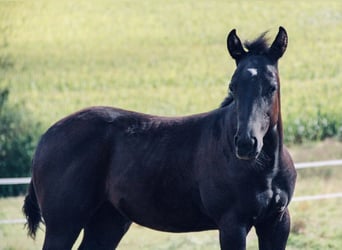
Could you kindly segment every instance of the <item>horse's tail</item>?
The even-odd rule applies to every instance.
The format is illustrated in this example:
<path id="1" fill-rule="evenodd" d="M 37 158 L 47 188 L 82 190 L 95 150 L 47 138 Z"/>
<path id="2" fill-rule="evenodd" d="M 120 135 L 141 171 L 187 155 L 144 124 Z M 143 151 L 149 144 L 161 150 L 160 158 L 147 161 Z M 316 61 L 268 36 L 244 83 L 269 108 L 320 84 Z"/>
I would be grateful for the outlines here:
<path id="1" fill-rule="evenodd" d="M 37 230 L 41 221 L 42 221 L 40 209 L 38 205 L 37 199 L 34 187 L 32 180 L 31 181 L 29 187 L 28 193 L 25 198 L 24 203 L 22 210 L 25 216 L 27 221 L 25 225 L 25 227 L 27 227 L 28 232 L 28 236 L 29 236 L 34 239 L 35 239 L 36 233 Z"/>

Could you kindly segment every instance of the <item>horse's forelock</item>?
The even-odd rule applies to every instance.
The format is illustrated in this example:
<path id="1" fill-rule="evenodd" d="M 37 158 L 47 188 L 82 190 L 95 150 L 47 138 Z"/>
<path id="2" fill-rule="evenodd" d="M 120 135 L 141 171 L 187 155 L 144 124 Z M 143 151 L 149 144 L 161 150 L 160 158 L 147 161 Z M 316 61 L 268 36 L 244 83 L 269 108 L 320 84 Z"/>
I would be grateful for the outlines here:
<path id="1" fill-rule="evenodd" d="M 269 49 L 269 45 L 268 40 L 266 36 L 267 32 L 263 32 L 259 37 L 252 41 L 246 41 L 244 44 L 248 51 L 248 53 L 255 54 L 265 54 L 267 53 Z"/>

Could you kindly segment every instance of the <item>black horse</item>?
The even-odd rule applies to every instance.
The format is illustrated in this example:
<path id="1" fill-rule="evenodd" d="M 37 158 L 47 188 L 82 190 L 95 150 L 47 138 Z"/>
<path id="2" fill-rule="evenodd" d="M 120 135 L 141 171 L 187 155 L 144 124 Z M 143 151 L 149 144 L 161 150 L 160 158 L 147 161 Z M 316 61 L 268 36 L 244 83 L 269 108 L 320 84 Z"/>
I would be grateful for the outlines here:
<path id="1" fill-rule="evenodd" d="M 229 94 L 220 107 L 210 112 L 183 117 L 161 117 L 132 112 L 109 107 L 92 107 L 73 114 L 56 123 L 43 135 L 37 147 L 33 160 L 32 179 L 23 209 L 27 218 L 29 235 L 34 238 L 40 222 L 44 221 L 46 229 L 43 249 L 70 249 L 83 228 L 84 236 L 79 249 L 115 249 L 132 222 L 157 230 L 172 232 L 185 232 L 218 229 L 221 249 L 246 249 L 246 235 L 254 225 L 259 239 L 259 249 L 266 250 L 285 249 L 290 227 L 290 216 L 287 208 L 294 190 L 296 174 L 290 155 L 283 145 L 283 133 L 280 106 L 280 87 L 277 63 L 287 48 L 287 33 L 281 26 L 274 42 L 269 47 L 263 35 L 254 41 L 243 45 L 233 29 L 229 34 L 227 44 L 230 54 L 236 61 L 237 67 L 229 86 Z"/>

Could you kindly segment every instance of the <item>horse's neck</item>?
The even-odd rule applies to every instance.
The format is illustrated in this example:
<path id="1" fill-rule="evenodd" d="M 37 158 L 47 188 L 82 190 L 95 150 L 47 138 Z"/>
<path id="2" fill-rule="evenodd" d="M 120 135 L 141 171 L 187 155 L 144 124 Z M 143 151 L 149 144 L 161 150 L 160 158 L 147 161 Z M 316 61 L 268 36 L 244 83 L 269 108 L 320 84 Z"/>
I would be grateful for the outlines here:
<path id="1" fill-rule="evenodd" d="M 277 126 L 278 142 L 279 146 L 279 150 L 282 150 L 283 148 L 283 126 L 282 122 L 281 107 L 281 100 L 280 89 L 277 94 L 278 94 L 278 115 Z"/>
<path id="2" fill-rule="evenodd" d="M 278 167 L 279 165 L 279 159 L 281 155 L 283 148 L 283 129 L 281 113 L 280 104 L 279 102 L 279 112 L 278 117 L 277 124 L 271 128 L 269 130 L 264 139 L 264 150 L 266 154 L 274 160 L 274 167 Z"/>

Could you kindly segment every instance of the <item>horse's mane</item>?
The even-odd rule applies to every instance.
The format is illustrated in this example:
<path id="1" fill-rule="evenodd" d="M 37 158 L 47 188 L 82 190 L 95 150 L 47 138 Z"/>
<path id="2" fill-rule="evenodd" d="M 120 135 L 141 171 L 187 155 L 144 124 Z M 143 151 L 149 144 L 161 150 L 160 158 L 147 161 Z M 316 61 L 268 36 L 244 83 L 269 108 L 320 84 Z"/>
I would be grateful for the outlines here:
<path id="1" fill-rule="evenodd" d="M 231 104 L 234 100 L 234 99 L 231 93 L 229 93 L 227 97 L 224 99 L 219 108 L 222 108 L 227 106 Z"/>

